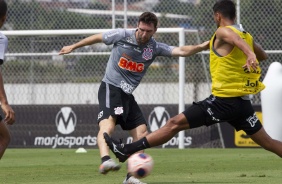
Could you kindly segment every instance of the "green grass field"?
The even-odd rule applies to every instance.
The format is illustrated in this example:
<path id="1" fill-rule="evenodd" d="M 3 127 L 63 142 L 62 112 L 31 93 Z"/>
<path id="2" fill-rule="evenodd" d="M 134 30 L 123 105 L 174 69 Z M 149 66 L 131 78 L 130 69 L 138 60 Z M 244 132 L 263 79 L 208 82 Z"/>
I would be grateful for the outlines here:
<path id="1" fill-rule="evenodd" d="M 282 163 L 279 157 L 269 152 L 262 149 L 194 149 L 148 149 L 146 152 L 152 156 L 155 162 L 153 172 L 146 178 L 141 180 L 150 184 L 187 184 L 191 183 L 204 184 L 228 184 L 232 183 L 241 184 L 253 183 L 258 184 L 282 184 Z M 0 162 L 0 184 L 28 184 L 26 183 L 38 184 L 121 184 L 125 176 L 126 170 L 126 164 L 122 164 L 122 169 L 117 172 L 113 172 L 106 175 L 102 175 L 98 173 L 98 167 L 100 163 L 99 153 L 97 149 L 88 149 L 86 153 L 75 153 L 75 149 L 8 149 Z"/>

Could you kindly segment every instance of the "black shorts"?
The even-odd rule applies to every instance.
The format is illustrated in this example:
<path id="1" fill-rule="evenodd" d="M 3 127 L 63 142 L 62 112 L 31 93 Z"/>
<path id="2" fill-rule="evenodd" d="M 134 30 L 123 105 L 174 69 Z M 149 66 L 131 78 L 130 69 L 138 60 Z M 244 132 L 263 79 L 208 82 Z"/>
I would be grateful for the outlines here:
<path id="1" fill-rule="evenodd" d="M 137 127 L 142 124 L 146 124 L 146 121 L 142 113 L 140 108 L 135 100 L 134 96 L 131 94 L 126 94 L 126 93 L 122 91 L 122 89 L 106 83 L 102 82 L 99 89 L 98 93 L 99 107 L 100 111 L 98 115 L 98 123 L 104 119 L 108 119 L 110 115 L 111 116 L 117 118 L 116 124 L 119 124 L 122 128 L 124 130 L 131 130 Z"/>
<path id="2" fill-rule="evenodd" d="M 240 97 L 232 97 L 228 98 L 216 97 L 212 95 L 211 96 L 202 101 L 195 103 L 194 101 L 193 105 L 186 109 L 183 113 L 186 117 L 188 121 L 191 128 L 195 128 L 203 125 L 208 126 L 212 125 L 216 123 L 227 122 L 233 126 L 237 131 L 242 130 L 246 132 L 246 134 L 251 135 L 255 133 L 261 129 L 262 125 L 260 121 L 257 117 L 251 104 L 250 100 L 245 100 Z"/>

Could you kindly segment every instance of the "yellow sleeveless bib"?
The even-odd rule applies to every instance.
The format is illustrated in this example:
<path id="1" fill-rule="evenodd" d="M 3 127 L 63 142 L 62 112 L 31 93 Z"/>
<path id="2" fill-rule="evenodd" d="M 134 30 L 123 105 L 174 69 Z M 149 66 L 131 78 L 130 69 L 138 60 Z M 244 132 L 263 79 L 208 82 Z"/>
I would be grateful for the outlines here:
<path id="1" fill-rule="evenodd" d="M 223 97 L 235 97 L 242 96 L 250 94 L 255 94 L 259 92 L 265 88 L 264 84 L 259 81 L 261 74 L 261 69 L 259 66 L 255 72 L 252 68 L 250 72 L 246 69 L 241 67 L 246 63 L 247 57 L 239 48 L 235 46 L 229 54 L 225 56 L 220 56 L 216 54 L 213 48 L 213 44 L 215 39 L 215 34 L 211 37 L 210 46 L 210 69 L 212 81 L 212 94 L 216 96 Z M 231 29 L 236 33 L 243 39 L 244 39 L 253 51 L 253 38 L 249 33 L 241 31 L 232 26 L 225 26 Z"/>

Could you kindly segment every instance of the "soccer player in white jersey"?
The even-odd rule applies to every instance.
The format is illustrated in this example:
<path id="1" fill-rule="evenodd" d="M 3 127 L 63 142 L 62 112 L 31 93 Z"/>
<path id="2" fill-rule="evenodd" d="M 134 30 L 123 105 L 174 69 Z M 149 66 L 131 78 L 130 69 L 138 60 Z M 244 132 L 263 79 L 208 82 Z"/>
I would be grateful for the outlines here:
<path id="1" fill-rule="evenodd" d="M 7 125 L 11 125 L 14 123 L 15 119 L 15 114 L 13 110 L 10 106 L 7 99 L 4 87 L 1 69 L 0 67 L 0 97 L 1 107 L 4 113 L 5 113 L 5 118 L 3 119 L 4 118 L 0 116 L 0 160 L 4 154 L 5 151 L 9 144 L 11 138 L 10 135 Z M 0 34 L 0 64 L 1 66 L 4 62 L 4 57 L 8 44 L 8 40 L 6 36 L 1 33 Z M 4 0 L 0 0 L 0 27 L 2 27 L 6 19 L 7 8 L 7 4 Z"/>
<path id="2" fill-rule="evenodd" d="M 119 124 L 123 130 L 127 130 L 135 142 L 148 134 L 146 121 L 139 107 L 132 94 L 145 74 L 148 68 L 157 56 L 171 57 L 172 56 L 178 57 L 180 56 L 184 57 L 192 55 L 208 48 L 209 40 L 199 45 L 189 45 L 180 47 L 170 46 L 164 43 L 158 42 L 152 37 L 157 30 L 158 20 L 155 14 L 149 12 L 145 12 L 140 15 L 136 30 L 122 29 L 116 29 L 103 33 L 92 35 L 74 44 L 68 46 L 64 46 L 59 53 L 60 55 L 69 53 L 76 49 L 84 46 L 103 42 L 107 45 L 114 45 L 108 61 L 106 71 L 101 83 L 98 94 L 100 113 L 98 114 L 99 132 L 97 137 L 102 163 L 99 168 L 100 173 L 105 174 L 109 171 L 120 170 L 120 165 L 110 158 L 109 150 L 102 133 L 106 132 L 110 135 L 112 134 L 116 125 Z M 144 183 L 128 174 L 126 178 L 123 182 L 125 184 L 140 184 Z"/>

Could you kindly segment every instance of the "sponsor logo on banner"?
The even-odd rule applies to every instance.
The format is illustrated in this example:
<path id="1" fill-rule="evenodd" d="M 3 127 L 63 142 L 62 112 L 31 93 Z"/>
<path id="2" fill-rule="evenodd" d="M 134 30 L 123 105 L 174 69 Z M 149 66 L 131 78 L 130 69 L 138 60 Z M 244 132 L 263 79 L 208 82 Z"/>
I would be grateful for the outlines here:
<path id="1" fill-rule="evenodd" d="M 170 118 L 170 116 L 165 107 L 158 106 L 156 107 L 155 107 L 153 111 L 150 113 L 148 121 L 150 131 L 152 132 L 157 130 L 166 124 L 166 123 Z M 164 148 L 168 146 L 175 146 L 179 145 L 179 142 L 178 135 L 174 137 L 171 140 L 161 146 Z M 192 143 L 192 137 L 188 136 L 189 137 L 184 137 L 184 146 L 190 146 Z"/>
<path id="2" fill-rule="evenodd" d="M 77 118 L 75 113 L 72 109 L 71 107 L 62 107 L 55 117 L 55 121 L 54 126 L 56 126 L 57 132 L 63 135 L 61 135 L 57 134 L 53 136 L 41 137 L 39 136 L 35 137 L 34 144 L 36 146 L 45 146 L 47 147 L 52 146 L 52 148 L 55 148 L 59 146 L 62 146 L 70 148 L 75 147 L 87 145 L 88 146 L 95 146 L 97 143 L 97 138 L 89 135 L 84 137 L 80 136 L 70 136 L 69 134 L 75 133 L 75 129 L 77 124 Z"/>
<path id="3" fill-rule="evenodd" d="M 72 133 L 75 129 L 77 119 L 75 114 L 70 107 L 63 107 L 58 113 L 56 117 L 55 124 L 56 122 L 57 130 L 62 134 L 68 134 Z"/>
<path id="4" fill-rule="evenodd" d="M 155 107 L 153 111 L 150 113 L 148 123 L 149 121 L 150 130 L 151 132 L 155 131 L 165 125 L 168 120 L 169 120 L 170 116 L 168 112 L 166 111 L 165 107 L 164 107 L 159 106 Z"/>

